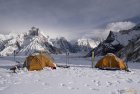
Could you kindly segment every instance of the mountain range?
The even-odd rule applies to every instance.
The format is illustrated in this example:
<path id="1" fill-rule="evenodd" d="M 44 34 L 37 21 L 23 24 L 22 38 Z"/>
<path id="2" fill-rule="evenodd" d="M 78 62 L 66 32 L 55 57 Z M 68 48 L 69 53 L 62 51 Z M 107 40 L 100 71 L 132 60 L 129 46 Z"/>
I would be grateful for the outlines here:
<path id="1" fill-rule="evenodd" d="M 0 55 L 3 56 L 14 55 L 12 54 L 21 55 L 29 55 L 37 51 L 43 51 L 47 53 L 58 54 L 67 53 L 65 52 L 76 53 L 82 51 L 89 51 L 94 47 L 95 47 L 100 43 L 97 40 L 95 41 L 91 39 L 79 39 L 71 42 L 71 41 L 66 40 L 66 38 L 62 37 L 54 39 L 50 38 L 45 34 L 42 32 L 40 32 L 38 28 L 34 27 L 32 27 L 28 32 L 20 33 L 22 34 L 17 34 L 11 33 L 7 35 L 0 34 Z"/>
<path id="2" fill-rule="evenodd" d="M 91 51 L 86 55 L 86 57 L 91 56 L 91 52 L 93 51 L 95 52 L 95 56 L 107 55 L 105 54 L 109 53 L 113 53 L 122 58 L 125 58 L 125 60 L 138 61 L 140 61 L 140 24 L 137 24 L 137 25 L 130 29 L 126 30 L 122 30 L 118 32 L 116 32 L 110 31 L 110 32 L 107 38 Z"/>

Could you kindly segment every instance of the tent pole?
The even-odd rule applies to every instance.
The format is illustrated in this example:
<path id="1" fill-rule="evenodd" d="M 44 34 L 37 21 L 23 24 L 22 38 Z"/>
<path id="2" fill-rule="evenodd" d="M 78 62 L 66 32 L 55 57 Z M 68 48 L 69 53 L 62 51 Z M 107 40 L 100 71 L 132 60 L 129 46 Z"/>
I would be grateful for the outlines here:
<path id="1" fill-rule="evenodd" d="M 67 61 L 67 67 L 69 63 L 69 52 L 67 53 L 67 57 L 68 61 L 67 59 L 68 63 Z"/>
<path id="2" fill-rule="evenodd" d="M 67 58 L 68 60 L 67 55 L 67 51 L 66 53 L 66 67 L 67 65 L 68 61 Z"/>
<path id="3" fill-rule="evenodd" d="M 92 65 L 91 63 L 91 68 L 95 67 L 94 66 L 94 51 L 92 51 L 91 61 Z"/>
<path id="4" fill-rule="evenodd" d="M 15 55 L 16 53 L 14 49 L 14 61 L 16 61 L 15 59 Z"/>

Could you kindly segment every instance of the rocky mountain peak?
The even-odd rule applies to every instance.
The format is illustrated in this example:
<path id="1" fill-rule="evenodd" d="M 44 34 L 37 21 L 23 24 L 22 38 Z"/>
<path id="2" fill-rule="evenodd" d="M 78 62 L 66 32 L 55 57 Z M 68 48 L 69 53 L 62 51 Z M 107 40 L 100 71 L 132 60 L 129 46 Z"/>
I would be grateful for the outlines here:
<path id="1" fill-rule="evenodd" d="M 106 40 L 104 41 L 107 43 L 113 42 L 115 40 L 115 36 L 113 32 L 114 31 L 110 31 L 110 32 Z"/>
<path id="2" fill-rule="evenodd" d="M 133 60 L 134 59 L 138 61 L 140 57 L 138 57 L 140 52 L 139 47 L 140 49 L 139 37 L 140 39 L 140 26 L 139 24 L 134 27 L 128 30 L 122 30 L 118 32 L 112 32 L 111 30 L 107 38 L 102 42 L 94 49 L 93 49 L 95 53 L 95 55 L 104 55 L 108 53 L 111 53 L 118 54 L 119 50 L 120 51 L 124 54 L 127 54 L 128 54 L 129 51 L 129 54 L 128 56 L 126 55 L 126 59 L 127 58 L 131 57 L 130 58 L 129 60 Z M 90 52 L 85 56 L 91 56 L 91 52 Z"/>
<path id="3" fill-rule="evenodd" d="M 29 29 L 29 35 L 36 36 L 40 35 L 39 34 L 39 28 L 33 27 L 32 27 L 30 31 Z"/>

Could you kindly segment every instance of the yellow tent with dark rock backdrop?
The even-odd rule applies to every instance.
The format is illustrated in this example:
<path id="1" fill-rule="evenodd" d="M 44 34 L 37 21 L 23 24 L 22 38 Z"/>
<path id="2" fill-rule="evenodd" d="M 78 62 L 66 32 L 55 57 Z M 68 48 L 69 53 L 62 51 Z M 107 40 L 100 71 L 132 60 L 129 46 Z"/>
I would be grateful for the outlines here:
<path id="1" fill-rule="evenodd" d="M 27 57 L 23 65 L 23 67 L 25 67 L 30 71 L 37 70 L 41 70 L 45 67 L 51 67 L 52 69 L 56 69 L 56 65 L 53 61 L 53 60 L 49 55 L 42 53 L 34 53 L 34 54 Z"/>
<path id="2" fill-rule="evenodd" d="M 104 56 L 104 57 L 99 60 L 95 66 L 95 68 L 106 69 L 113 69 L 126 70 L 127 68 L 127 67 L 123 60 L 117 57 L 113 54 L 112 53 L 108 53 L 108 54 Z"/>

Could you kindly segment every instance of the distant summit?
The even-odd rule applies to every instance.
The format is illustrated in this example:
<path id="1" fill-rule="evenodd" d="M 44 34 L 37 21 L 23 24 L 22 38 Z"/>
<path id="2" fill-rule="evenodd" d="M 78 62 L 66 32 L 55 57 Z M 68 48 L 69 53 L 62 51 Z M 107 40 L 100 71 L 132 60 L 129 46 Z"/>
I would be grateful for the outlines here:
<path id="1" fill-rule="evenodd" d="M 40 35 L 39 34 L 39 28 L 33 27 L 32 27 L 30 31 L 29 29 L 29 35 L 36 36 Z"/>
<path id="2" fill-rule="evenodd" d="M 55 38 L 57 39 L 52 39 L 48 36 L 39 30 L 39 28 L 33 27 L 27 32 L 26 32 L 19 34 L 14 34 L 16 35 L 11 34 L 7 35 L 3 35 L 1 34 L 0 36 L 3 36 L 0 39 L 0 55 L 4 56 L 13 55 L 15 51 L 16 53 L 16 55 L 29 55 L 37 51 L 43 51 L 47 53 L 58 54 L 67 53 L 65 52 L 76 53 L 82 51 L 87 51 L 87 52 L 93 48 L 89 45 L 92 44 L 91 41 L 87 43 L 84 43 L 88 41 L 85 41 L 81 40 L 80 42 L 79 40 L 77 41 L 71 42 L 67 40 L 66 39 L 65 37 Z"/>

